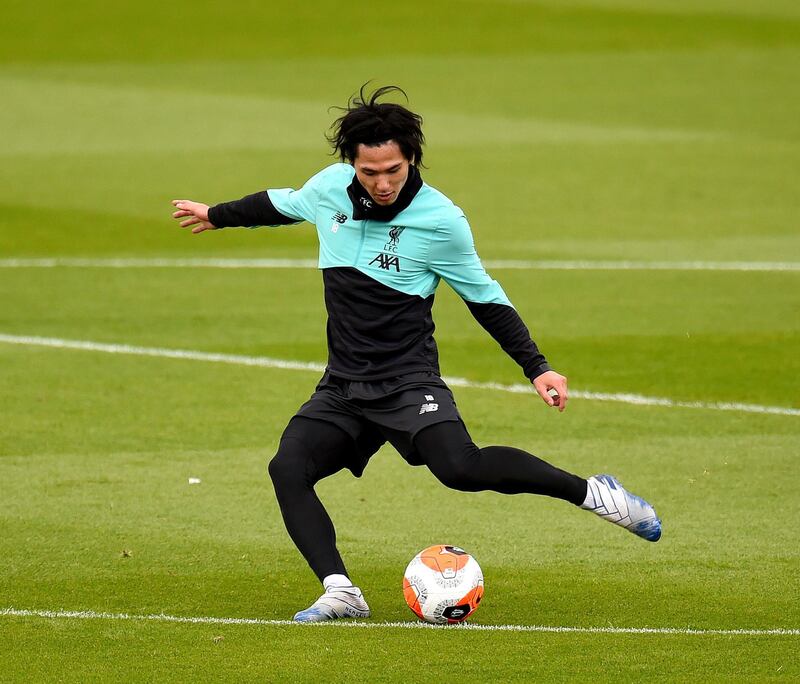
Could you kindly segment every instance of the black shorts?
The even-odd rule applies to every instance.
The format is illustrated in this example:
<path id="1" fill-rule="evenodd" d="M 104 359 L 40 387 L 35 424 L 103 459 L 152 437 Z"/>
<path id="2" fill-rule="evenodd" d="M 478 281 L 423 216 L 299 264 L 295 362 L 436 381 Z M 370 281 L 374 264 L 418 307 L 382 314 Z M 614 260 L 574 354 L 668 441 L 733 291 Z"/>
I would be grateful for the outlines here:
<path id="1" fill-rule="evenodd" d="M 326 372 L 309 400 L 299 408 L 296 416 L 332 423 L 354 438 L 355 446 L 351 453 L 342 454 L 343 464 L 358 478 L 370 459 L 387 440 L 412 465 L 422 465 L 413 447 L 414 436 L 422 429 L 436 423 L 461 420 L 451 391 L 441 377 L 431 372 L 418 372 L 378 381 L 353 381 L 333 376 Z"/>

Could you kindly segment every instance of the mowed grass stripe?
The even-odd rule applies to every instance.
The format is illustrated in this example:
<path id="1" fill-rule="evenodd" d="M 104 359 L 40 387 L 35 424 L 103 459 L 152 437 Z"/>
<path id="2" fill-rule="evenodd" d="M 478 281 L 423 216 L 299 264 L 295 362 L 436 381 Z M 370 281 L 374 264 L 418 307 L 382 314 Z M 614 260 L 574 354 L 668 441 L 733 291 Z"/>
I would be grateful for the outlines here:
<path id="1" fill-rule="evenodd" d="M 177 268 L 256 269 L 317 269 L 318 265 L 317 259 L 260 258 L 82 258 L 53 257 L 49 258 L 14 258 L 0 259 L 0 268 Z M 486 268 L 520 270 L 642 270 L 778 272 L 800 272 L 800 262 L 726 261 L 659 261 L 559 260 L 484 260 Z"/>
<path id="2" fill-rule="evenodd" d="M 66 82 L 53 79 L 8 77 L 0 72 L 0 80 L 9 106 L 0 111 L 0 126 L 16 133 L 0 145 L 0 156 L 71 154 L 99 154 L 236 149 L 256 149 L 268 151 L 311 150 L 321 147 L 319 133 L 329 125 L 328 106 L 338 103 L 297 98 L 199 92 L 194 89 L 169 93 L 163 85 L 153 88 L 106 83 Z M 463 145 L 463 131 L 471 131 L 476 144 L 560 143 L 611 144 L 650 142 L 664 143 L 714 141 L 724 136 L 720 132 L 643 125 L 586 123 L 563 118 L 511 117 L 495 114 L 464 114 L 457 111 L 431 108 L 427 111 L 426 135 L 442 146 Z M 57 113 L 39 106 L 43 93 L 60 103 Z M 186 115 L 191 112 L 203 112 L 203 117 Z M 268 131 L 281 131 L 281 135 L 264 135 Z M 213 134 L 209 135 L 209 122 L 214 121 Z"/>
<path id="3" fill-rule="evenodd" d="M 135 614 L 86 611 L 40 610 L 17 609 L 9 607 L 0 610 L 0 617 L 37 617 L 49 619 L 63 619 L 147 621 L 194 624 L 271 626 L 293 626 L 298 628 L 317 627 L 340 627 L 374 629 L 428 629 L 439 630 L 562 633 L 663 635 L 732 636 L 800 636 L 800 629 L 788 628 L 760 629 L 706 629 L 662 627 L 592 627 L 529 625 L 489 625 L 475 624 L 439 625 L 420 622 L 373 622 L 342 620 L 317 623 L 299 623 L 288 620 L 275 620 L 252 618 L 241 618 L 182 616 L 162 614 Z"/>
<path id="4" fill-rule="evenodd" d="M 265 357 L 206 352 L 196 350 L 174 349 L 103 343 L 92 341 L 30 336 L 9 335 L 0 333 L 0 343 L 121 354 L 201 361 L 291 370 L 322 372 L 325 368 L 323 363 L 303 362 Z M 661 397 L 650 397 L 628 393 L 606 393 L 571 390 L 569 396 L 580 399 L 616 402 L 642 406 L 654 406 L 672 408 L 683 408 L 795 416 L 800 416 L 800 409 L 731 402 L 697 402 L 679 401 Z M 464 378 L 445 376 L 445 381 L 453 387 L 494 390 L 511 393 L 532 393 L 532 386 L 519 384 L 507 385 L 497 383 L 472 381 Z"/>

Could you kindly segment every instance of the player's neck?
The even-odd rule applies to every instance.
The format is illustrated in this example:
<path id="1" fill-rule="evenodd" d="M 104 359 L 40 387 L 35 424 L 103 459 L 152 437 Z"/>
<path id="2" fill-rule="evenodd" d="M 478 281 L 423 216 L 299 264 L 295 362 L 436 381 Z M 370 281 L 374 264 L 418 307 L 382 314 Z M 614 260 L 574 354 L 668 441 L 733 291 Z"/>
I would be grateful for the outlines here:
<path id="1" fill-rule="evenodd" d="M 417 168 L 413 165 L 409 165 L 408 177 L 396 200 L 390 205 L 378 205 L 364 188 L 355 175 L 347 191 L 353 205 L 353 219 L 358 220 L 373 220 L 387 222 L 391 221 L 402 211 L 408 207 L 422 186 L 421 176 Z"/>

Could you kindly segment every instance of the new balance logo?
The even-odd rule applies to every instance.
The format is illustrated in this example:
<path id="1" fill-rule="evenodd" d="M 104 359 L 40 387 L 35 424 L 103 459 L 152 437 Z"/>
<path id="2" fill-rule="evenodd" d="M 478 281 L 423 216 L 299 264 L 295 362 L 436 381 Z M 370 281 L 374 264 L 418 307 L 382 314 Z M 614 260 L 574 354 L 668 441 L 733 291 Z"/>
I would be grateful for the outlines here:
<path id="1" fill-rule="evenodd" d="M 339 229 L 340 225 L 344 224 L 347 219 L 347 215 L 341 212 L 336 212 L 332 218 L 333 222 L 331 226 L 331 230 L 333 233 L 337 233 Z"/>
<path id="2" fill-rule="evenodd" d="M 420 407 L 419 415 L 426 413 L 438 411 L 439 405 L 436 403 L 425 403 Z"/>
<path id="3" fill-rule="evenodd" d="M 400 272 L 399 257 L 381 253 L 380 253 L 368 264 L 371 265 L 376 263 L 382 270 L 388 270 L 393 266 L 396 272 Z"/>

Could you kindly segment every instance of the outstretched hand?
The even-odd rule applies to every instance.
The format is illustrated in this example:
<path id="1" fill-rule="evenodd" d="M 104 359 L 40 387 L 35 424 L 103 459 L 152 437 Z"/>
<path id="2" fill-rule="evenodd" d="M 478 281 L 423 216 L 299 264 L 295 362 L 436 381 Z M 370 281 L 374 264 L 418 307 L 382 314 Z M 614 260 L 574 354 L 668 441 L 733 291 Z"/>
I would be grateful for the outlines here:
<path id="1" fill-rule="evenodd" d="M 189 227 L 193 226 L 192 233 L 196 234 L 208 230 L 214 230 L 217 228 L 208 219 L 208 205 L 188 200 L 173 200 L 172 203 L 177 209 L 171 216 L 175 219 L 187 218 L 179 222 L 181 227 Z"/>
<path id="2" fill-rule="evenodd" d="M 532 381 L 535 389 L 542 399 L 550 406 L 557 407 L 560 412 L 563 412 L 566 407 L 568 397 L 567 386 L 567 378 L 552 370 L 541 374 Z"/>

